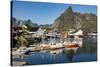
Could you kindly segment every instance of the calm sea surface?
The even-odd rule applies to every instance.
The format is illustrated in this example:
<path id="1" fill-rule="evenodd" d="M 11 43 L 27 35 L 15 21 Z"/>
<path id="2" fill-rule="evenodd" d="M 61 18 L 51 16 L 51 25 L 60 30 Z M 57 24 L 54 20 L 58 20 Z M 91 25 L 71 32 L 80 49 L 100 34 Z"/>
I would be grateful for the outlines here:
<path id="1" fill-rule="evenodd" d="M 97 39 L 98 38 L 93 37 L 95 38 L 84 38 L 79 42 L 83 42 L 81 43 L 82 45 L 83 46 L 79 48 L 75 51 L 73 50 L 67 51 L 67 49 L 66 48 L 55 50 L 48 50 L 37 52 L 32 52 L 28 55 L 22 58 L 16 58 L 12 60 L 15 61 L 24 61 L 27 63 L 24 65 L 33 65 L 44 64 L 48 64 L 63 63 L 68 63 L 77 62 L 92 61 L 96 61 L 97 59 L 97 41 L 96 43 Z"/>

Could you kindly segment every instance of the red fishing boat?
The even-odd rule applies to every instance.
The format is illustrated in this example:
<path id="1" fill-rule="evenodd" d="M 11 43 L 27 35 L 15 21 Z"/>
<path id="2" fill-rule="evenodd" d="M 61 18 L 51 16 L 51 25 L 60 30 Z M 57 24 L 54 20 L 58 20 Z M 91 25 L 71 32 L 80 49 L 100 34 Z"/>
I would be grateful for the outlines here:
<path id="1" fill-rule="evenodd" d="M 72 43 L 64 46 L 66 47 L 64 48 L 75 48 L 79 47 L 78 44 Z"/>

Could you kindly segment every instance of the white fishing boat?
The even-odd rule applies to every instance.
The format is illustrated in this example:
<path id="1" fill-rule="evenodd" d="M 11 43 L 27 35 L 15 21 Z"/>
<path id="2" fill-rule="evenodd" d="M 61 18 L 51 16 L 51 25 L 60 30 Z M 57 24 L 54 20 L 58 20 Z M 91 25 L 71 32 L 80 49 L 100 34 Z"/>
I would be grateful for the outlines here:
<path id="1" fill-rule="evenodd" d="M 40 45 L 40 49 L 43 50 L 49 49 L 50 47 L 50 45 L 48 44 L 44 44 L 44 43 Z"/>
<path id="2" fill-rule="evenodd" d="M 63 44 L 61 43 L 55 43 L 50 45 L 50 49 L 58 49 L 63 48 Z"/>

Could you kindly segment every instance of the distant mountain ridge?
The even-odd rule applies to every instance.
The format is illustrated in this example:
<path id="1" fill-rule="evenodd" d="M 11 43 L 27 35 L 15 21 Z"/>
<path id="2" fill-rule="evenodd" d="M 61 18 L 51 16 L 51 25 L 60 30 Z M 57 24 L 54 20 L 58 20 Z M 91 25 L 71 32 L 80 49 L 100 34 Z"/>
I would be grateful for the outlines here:
<path id="1" fill-rule="evenodd" d="M 47 28 L 51 28 L 52 26 L 52 24 L 44 24 L 38 25 L 38 24 L 31 21 L 30 19 L 26 20 L 21 20 L 17 19 L 14 17 L 12 17 L 11 19 L 12 23 L 11 21 L 12 24 L 12 27 L 16 27 L 24 25 L 26 25 L 30 27 L 36 27 Z"/>

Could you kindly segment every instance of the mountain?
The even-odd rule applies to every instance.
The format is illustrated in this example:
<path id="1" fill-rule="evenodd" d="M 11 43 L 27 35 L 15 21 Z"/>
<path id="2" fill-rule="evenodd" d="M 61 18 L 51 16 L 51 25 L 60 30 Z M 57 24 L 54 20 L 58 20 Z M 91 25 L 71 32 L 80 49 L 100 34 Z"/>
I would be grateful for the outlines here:
<path id="1" fill-rule="evenodd" d="M 22 24 L 27 25 L 31 27 L 38 27 L 38 24 L 36 23 L 34 23 L 29 19 L 25 21 L 24 20 Z"/>
<path id="2" fill-rule="evenodd" d="M 29 28 L 36 27 L 47 28 L 51 28 L 52 26 L 52 24 L 44 24 L 38 25 L 37 23 L 33 23 L 30 19 L 26 20 L 21 20 L 17 19 L 14 17 L 12 17 L 11 20 L 12 27 L 18 27 L 19 25 L 19 27 L 23 25 L 25 25 Z"/>
<path id="3" fill-rule="evenodd" d="M 54 22 L 52 26 L 54 28 L 58 29 L 60 31 L 68 31 L 72 29 L 78 30 L 76 29 L 82 29 L 84 33 L 95 32 L 97 32 L 97 16 L 94 14 L 91 13 L 87 14 L 89 13 L 83 14 L 76 12 L 74 12 L 71 6 L 63 12 Z"/>
<path id="4" fill-rule="evenodd" d="M 39 27 L 44 28 L 51 28 L 52 26 L 52 24 L 42 24 L 40 25 L 39 26 Z"/>
<path id="5" fill-rule="evenodd" d="M 14 17 L 12 17 L 11 20 L 12 27 L 23 26 L 21 25 L 26 25 L 30 27 L 38 27 L 38 24 L 37 23 L 33 23 L 30 19 L 26 20 L 21 20 L 17 19 Z"/>

